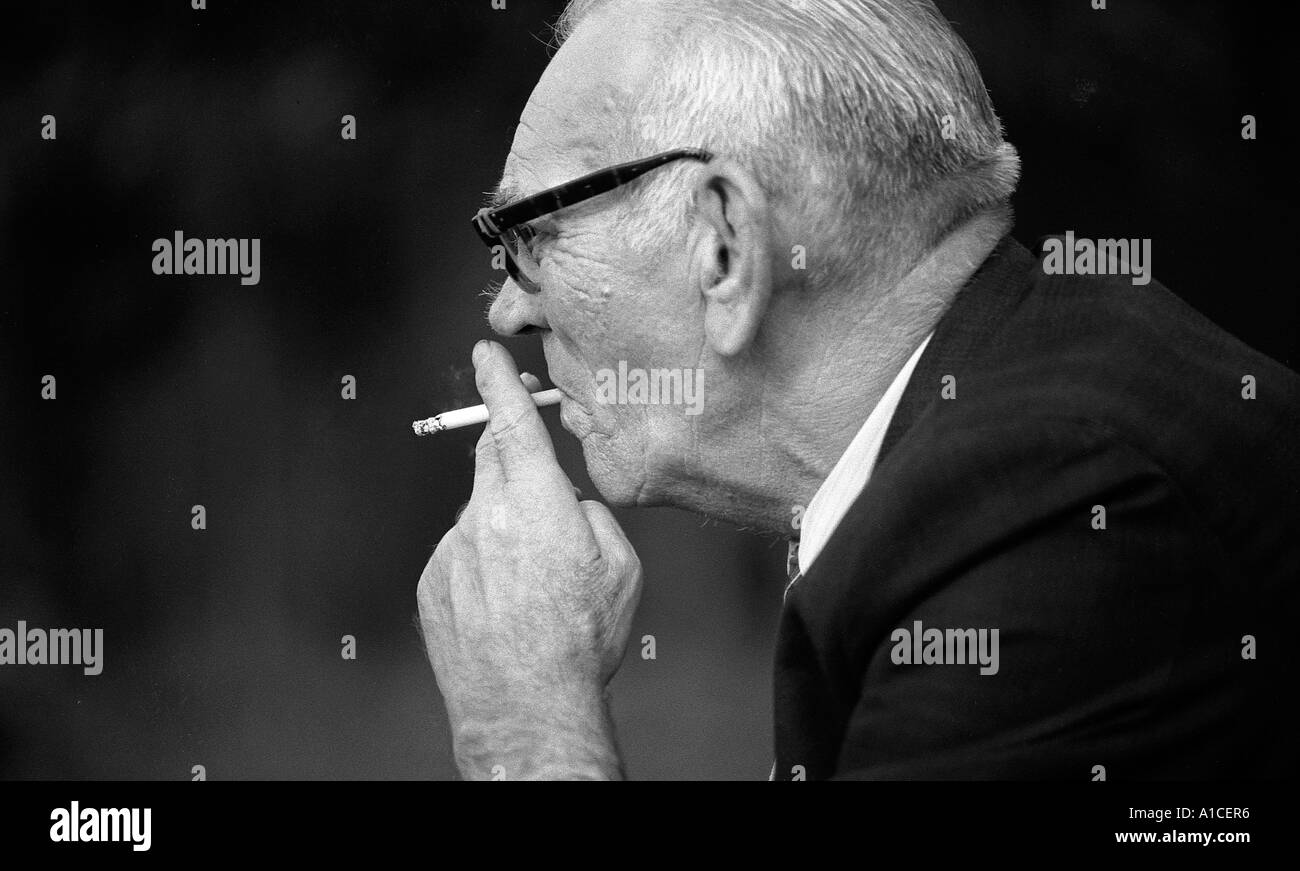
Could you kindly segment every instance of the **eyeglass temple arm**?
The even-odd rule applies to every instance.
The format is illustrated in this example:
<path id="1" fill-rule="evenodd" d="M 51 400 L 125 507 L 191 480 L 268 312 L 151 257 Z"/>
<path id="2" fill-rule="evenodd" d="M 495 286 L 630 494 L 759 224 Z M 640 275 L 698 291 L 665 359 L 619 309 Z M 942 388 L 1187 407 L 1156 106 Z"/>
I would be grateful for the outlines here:
<path id="1" fill-rule="evenodd" d="M 668 151 L 646 158 L 617 165 L 589 174 L 516 203 L 493 210 L 482 209 L 474 219 L 480 230 L 491 236 L 498 236 L 506 229 L 595 196 L 623 185 L 650 171 L 674 160 L 688 158 L 706 161 L 712 159 L 712 154 L 704 149 L 687 148 Z"/>

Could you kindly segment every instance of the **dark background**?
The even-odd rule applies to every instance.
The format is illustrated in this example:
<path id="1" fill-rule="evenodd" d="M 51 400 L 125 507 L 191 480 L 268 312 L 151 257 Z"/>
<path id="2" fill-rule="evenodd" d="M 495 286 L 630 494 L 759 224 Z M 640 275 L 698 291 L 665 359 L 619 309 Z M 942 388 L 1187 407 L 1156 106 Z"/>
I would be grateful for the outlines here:
<path id="1" fill-rule="evenodd" d="M 210 1 L 205 12 L 172 0 L 152 3 L 44 3 L 0 23 L 0 627 L 104 627 L 104 674 L 90 677 L 76 667 L 0 667 L 0 778 L 185 778 L 201 763 L 210 778 L 446 778 L 454 776 L 442 706 L 414 624 L 416 583 L 426 559 L 471 489 L 473 431 L 416 440 L 409 421 L 475 399 L 467 362 L 472 341 L 486 335 L 484 287 L 497 276 L 466 222 L 496 180 L 519 112 L 547 60 L 548 27 L 564 4 L 539 0 L 362 3 Z M 1085 0 L 939 3 L 971 46 L 1023 163 L 1015 234 L 1028 245 L 1047 233 L 1152 238 L 1155 277 L 1237 336 L 1295 368 L 1297 324 L 1291 170 L 1280 158 L 1294 101 L 1269 34 L 1280 25 L 1238 4 L 1114 0 L 1098 12 Z M 615 713 L 629 774 L 636 778 L 765 778 L 770 764 L 770 660 L 786 547 L 670 510 L 618 512 L 645 565 L 646 587 L 627 660 L 615 683 Z M 260 237 L 262 283 L 245 287 L 234 277 L 153 276 L 150 243 L 179 229 L 189 237 Z M 549 412 L 562 463 L 590 494 L 579 450 Z M 546 372 L 536 338 L 512 343 L 523 369 Z M 1260 140 L 1240 139 L 1242 114 L 1257 115 Z M 655 634 L 658 659 L 642 661 L 636 639 Z M 358 140 L 339 139 L 341 115 L 357 116 Z M 340 659 L 342 635 L 357 636 L 358 660 Z M 40 399 L 42 375 L 58 377 L 58 399 Z M 57 116 L 57 141 L 40 139 L 43 114 Z M 191 530 L 191 505 L 206 506 L 208 529 Z M 357 400 L 340 399 L 340 378 L 357 377 Z"/>

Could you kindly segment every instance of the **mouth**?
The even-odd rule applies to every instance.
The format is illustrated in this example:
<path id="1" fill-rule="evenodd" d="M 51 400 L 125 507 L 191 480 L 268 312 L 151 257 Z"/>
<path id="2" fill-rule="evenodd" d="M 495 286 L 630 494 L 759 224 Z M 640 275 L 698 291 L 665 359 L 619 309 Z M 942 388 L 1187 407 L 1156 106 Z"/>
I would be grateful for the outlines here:
<path id="1" fill-rule="evenodd" d="M 561 392 L 560 419 L 563 428 L 579 439 L 590 429 L 590 413 L 564 383 L 566 374 L 576 370 L 560 352 L 554 333 L 548 331 L 543 338 L 543 351 L 547 361 L 548 374 L 552 384 Z"/>

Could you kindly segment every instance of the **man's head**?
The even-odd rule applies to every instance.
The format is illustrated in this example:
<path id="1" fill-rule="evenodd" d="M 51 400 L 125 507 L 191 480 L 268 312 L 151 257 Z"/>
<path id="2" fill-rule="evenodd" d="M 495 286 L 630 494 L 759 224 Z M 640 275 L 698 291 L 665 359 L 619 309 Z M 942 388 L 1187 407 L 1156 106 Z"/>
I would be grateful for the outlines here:
<path id="1" fill-rule="evenodd" d="M 617 189 L 530 223 L 543 276 L 537 293 L 507 281 L 491 308 L 491 324 L 504 335 L 540 329 L 552 380 L 566 393 L 561 419 L 582 441 L 590 474 L 604 496 L 616 504 L 676 504 L 739 519 L 785 469 L 822 466 L 815 430 L 866 417 L 852 390 L 829 402 L 817 379 L 870 380 L 871 372 L 839 371 L 838 365 L 889 364 L 920 321 L 934 317 L 937 301 L 913 290 L 900 299 L 899 284 L 956 226 L 1007 201 L 1019 171 L 971 57 L 935 8 L 916 0 L 574 0 L 556 29 L 562 43 L 522 113 L 498 197 L 508 202 L 603 167 L 679 147 L 703 147 L 717 156 L 711 162 L 678 161 Z M 675 371 L 704 389 L 703 406 L 638 402 L 632 380 Z"/>

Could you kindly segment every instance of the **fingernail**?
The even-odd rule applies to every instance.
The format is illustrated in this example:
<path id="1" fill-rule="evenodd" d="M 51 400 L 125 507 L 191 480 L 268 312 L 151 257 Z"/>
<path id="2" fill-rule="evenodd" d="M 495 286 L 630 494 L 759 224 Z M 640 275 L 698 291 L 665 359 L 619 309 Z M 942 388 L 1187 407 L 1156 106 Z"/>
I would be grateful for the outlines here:
<path id="1" fill-rule="evenodd" d="M 488 350 L 488 344 L 487 340 L 480 340 L 475 345 L 472 352 L 472 362 L 476 367 L 481 364 Z"/>

